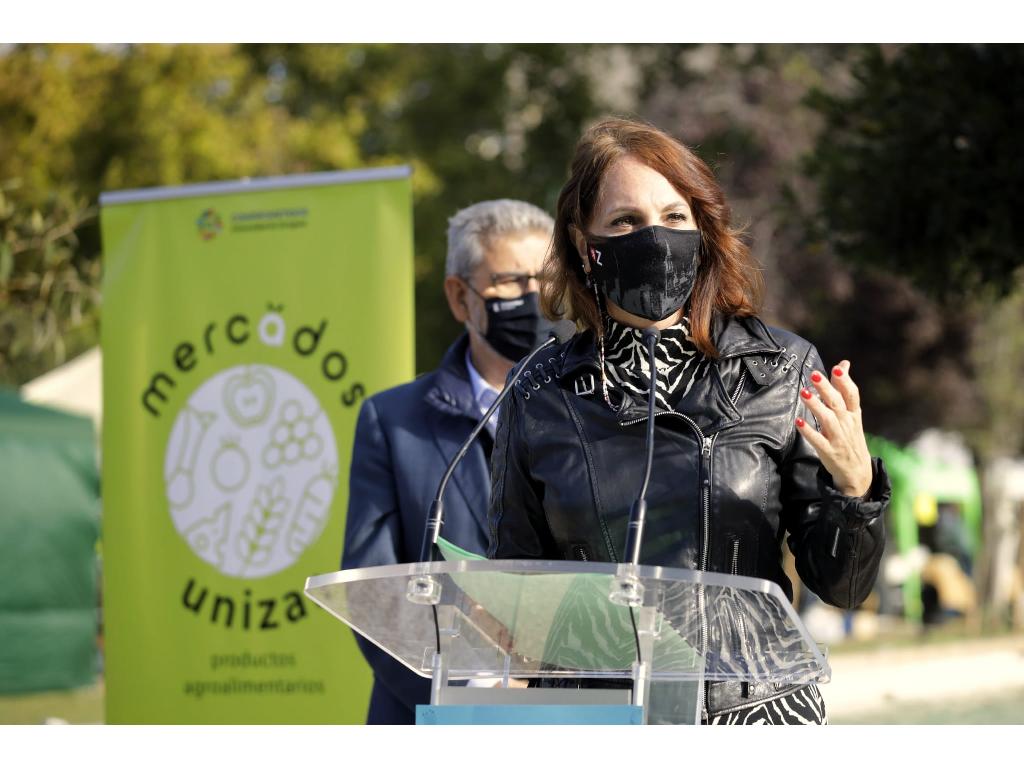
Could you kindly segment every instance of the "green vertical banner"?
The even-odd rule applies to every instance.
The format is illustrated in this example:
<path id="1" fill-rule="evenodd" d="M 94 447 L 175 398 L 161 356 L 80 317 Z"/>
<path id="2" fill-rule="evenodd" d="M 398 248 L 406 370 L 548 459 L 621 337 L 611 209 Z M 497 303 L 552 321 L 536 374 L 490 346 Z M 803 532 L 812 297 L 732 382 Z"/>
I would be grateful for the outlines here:
<path id="1" fill-rule="evenodd" d="M 105 270 L 102 338 L 104 406 L 102 456 L 105 664 L 108 723 L 359 723 L 364 721 L 372 677 L 348 629 L 315 607 L 302 594 L 306 577 L 340 568 L 351 447 L 359 405 L 368 394 L 412 378 L 414 370 L 411 186 L 408 168 L 400 167 L 109 193 L 101 196 Z"/>

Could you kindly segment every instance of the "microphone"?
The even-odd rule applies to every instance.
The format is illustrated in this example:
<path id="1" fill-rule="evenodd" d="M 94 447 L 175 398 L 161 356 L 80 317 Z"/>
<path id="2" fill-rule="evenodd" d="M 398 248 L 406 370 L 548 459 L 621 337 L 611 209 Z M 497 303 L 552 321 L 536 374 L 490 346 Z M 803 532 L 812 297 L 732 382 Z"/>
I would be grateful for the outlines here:
<path id="1" fill-rule="evenodd" d="M 640 549 L 647 509 L 646 498 L 653 463 L 654 449 L 654 432 L 657 374 L 655 348 L 661 332 L 656 327 L 652 326 L 644 330 L 642 339 L 648 351 L 649 367 L 648 418 L 646 440 L 646 460 L 642 484 L 637 498 L 631 508 L 627 534 L 626 547 L 624 553 L 625 561 L 633 565 L 639 565 Z"/>
<path id="2" fill-rule="evenodd" d="M 637 498 L 631 507 L 623 562 L 619 566 L 609 599 L 616 604 L 634 608 L 643 605 L 644 587 L 636 575 L 647 509 L 646 496 L 653 464 L 657 369 L 655 349 L 660 336 L 660 330 L 652 326 L 643 331 L 642 338 L 648 352 L 649 369 L 648 416 L 646 438 L 646 459 L 642 484 Z M 639 639 L 637 635 L 637 661 L 641 662 Z M 631 609 L 630 616 L 636 632 L 635 620 Z"/>
<path id="3" fill-rule="evenodd" d="M 421 547 L 420 562 L 431 562 L 433 547 L 437 540 L 443 520 L 443 496 L 447 485 L 456 467 L 468 451 L 470 446 L 484 428 L 493 414 L 511 391 L 520 374 L 529 368 L 529 364 L 536 355 L 555 344 L 562 344 L 569 340 L 576 332 L 575 324 L 567 320 L 560 320 L 554 324 L 549 333 L 549 338 L 524 358 L 516 375 L 510 379 L 473 429 L 447 468 L 439 485 L 428 516 Z"/>

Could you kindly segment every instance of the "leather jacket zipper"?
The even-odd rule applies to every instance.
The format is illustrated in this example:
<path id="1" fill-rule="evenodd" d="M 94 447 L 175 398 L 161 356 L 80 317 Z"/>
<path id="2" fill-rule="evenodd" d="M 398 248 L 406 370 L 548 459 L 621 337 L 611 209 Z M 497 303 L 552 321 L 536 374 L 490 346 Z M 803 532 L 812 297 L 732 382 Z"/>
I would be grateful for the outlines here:
<path id="1" fill-rule="evenodd" d="M 575 545 L 572 550 L 576 560 L 586 562 L 590 560 L 589 552 L 585 546 L 581 545 Z"/>
<path id="2" fill-rule="evenodd" d="M 747 372 L 746 368 L 741 366 L 740 376 L 731 398 L 732 405 L 735 405 L 746 378 Z"/>
<path id="3" fill-rule="evenodd" d="M 735 646 L 737 653 L 741 656 L 750 655 L 747 647 L 744 617 L 745 613 L 746 599 L 736 595 L 733 600 L 735 612 L 736 634 L 737 641 Z M 739 576 L 740 538 L 738 537 L 732 540 L 731 575 Z"/>
<path id="4" fill-rule="evenodd" d="M 702 486 L 702 547 L 699 570 L 706 571 L 708 563 L 711 489 L 713 477 L 712 453 L 717 434 L 707 437 L 693 419 L 685 414 L 674 411 L 661 411 L 660 413 L 681 418 L 689 424 L 698 437 L 701 447 L 701 464 L 700 471 Z M 706 597 L 704 588 L 702 584 L 698 588 L 698 599 L 700 619 L 702 656 L 706 658 L 708 643 L 708 625 L 706 609 Z M 701 686 L 700 706 L 704 720 L 708 719 L 707 700 L 707 682 Z M 745 380 L 746 372 L 744 368 L 731 398 L 733 405 L 737 400 Z M 645 421 L 649 418 L 645 415 L 641 417 L 621 423 L 620 426 L 631 426 Z M 655 418 L 660 414 L 656 413 Z"/>

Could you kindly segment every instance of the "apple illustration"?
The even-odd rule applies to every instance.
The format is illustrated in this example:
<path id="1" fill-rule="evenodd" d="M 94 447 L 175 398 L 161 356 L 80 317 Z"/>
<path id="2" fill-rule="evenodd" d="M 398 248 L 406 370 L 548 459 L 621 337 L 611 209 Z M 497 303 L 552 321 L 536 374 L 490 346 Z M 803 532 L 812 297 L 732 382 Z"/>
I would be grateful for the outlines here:
<path id="1" fill-rule="evenodd" d="M 258 367 L 252 367 L 239 374 L 229 377 L 224 387 L 223 396 L 225 408 L 234 422 L 240 426 L 252 426 L 263 422 L 272 408 L 274 397 L 274 381 L 270 374 Z"/>

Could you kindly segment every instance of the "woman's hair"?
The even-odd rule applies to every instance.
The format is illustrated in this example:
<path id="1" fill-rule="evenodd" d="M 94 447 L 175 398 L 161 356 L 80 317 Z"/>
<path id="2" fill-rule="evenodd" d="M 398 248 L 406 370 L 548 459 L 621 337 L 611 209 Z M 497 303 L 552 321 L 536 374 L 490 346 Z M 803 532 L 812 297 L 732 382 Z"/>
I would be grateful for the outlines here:
<path id="1" fill-rule="evenodd" d="M 747 316 L 758 312 L 763 291 L 762 275 L 738 232 L 730 226 L 730 212 L 721 189 L 707 165 L 685 146 L 651 124 L 625 119 L 605 119 L 587 130 L 578 142 L 567 181 L 558 198 L 552 247 L 545 260 L 541 285 L 541 305 L 545 314 L 554 319 L 565 317 L 576 321 L 578 326 L 602 333 L 600 312 L 593 291 L 586 286 L 585 274 L 569 227 L 573 226 L 586 235 L 602 181 L 613 163 L 626 155 L 636 159 L 663 175 L 689 203 L 702 239 L 701 262 L 689 303 L 690 330 L 696 344 L 706 356 L 718 356 L 711 335 L 711 320 L 714 309 L 726 315 Z"/>

